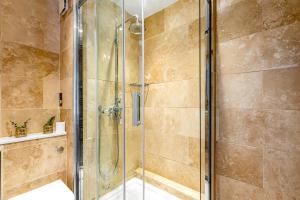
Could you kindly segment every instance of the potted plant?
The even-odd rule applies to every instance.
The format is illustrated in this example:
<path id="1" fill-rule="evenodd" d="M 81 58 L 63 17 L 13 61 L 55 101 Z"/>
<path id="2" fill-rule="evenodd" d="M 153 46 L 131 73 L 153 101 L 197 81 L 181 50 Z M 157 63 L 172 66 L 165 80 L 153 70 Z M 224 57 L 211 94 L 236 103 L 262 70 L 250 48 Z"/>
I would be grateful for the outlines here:
<path id="1" fill-rule="evenodd" d="M 17 137 L 23 137 L 27 136 L 27 125 L 30 120 L 31 119 L 27 119 L 26 121 L 21 124 L 19 124 L 15 122 L 11 121 L 11 123 L 15 128 L 15 132 L 14 136 Z"/>
<path id="2" fill-rule="evenodd" d="M 43 133 L 46 134 L 53 133 L 53 126 L 55 118 L 55 116 L 52 116 L 52 117 L 48 119 L 48 120 L 43 126 Z"/>

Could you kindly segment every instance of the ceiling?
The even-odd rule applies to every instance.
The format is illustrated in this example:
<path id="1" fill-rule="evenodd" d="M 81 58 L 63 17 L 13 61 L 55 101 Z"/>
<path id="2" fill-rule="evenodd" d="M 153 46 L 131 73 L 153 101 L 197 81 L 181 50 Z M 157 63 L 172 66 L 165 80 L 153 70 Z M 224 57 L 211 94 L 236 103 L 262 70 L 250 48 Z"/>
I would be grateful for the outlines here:
<path id="1" fill-rule="evenodd" d="M 154 14 L 174 3 L 178 0 L 144 0 L 144 18 L 145 18 Z M 141 8 L 141 0 L 125 0 L 125 9 L 129 14 L 134 15 L 138 14 L 140 18 L 142 13 Z M 122 0 L 110 0 L 116 3 L 117 5 L 121 6 L 122 4 Z"/>

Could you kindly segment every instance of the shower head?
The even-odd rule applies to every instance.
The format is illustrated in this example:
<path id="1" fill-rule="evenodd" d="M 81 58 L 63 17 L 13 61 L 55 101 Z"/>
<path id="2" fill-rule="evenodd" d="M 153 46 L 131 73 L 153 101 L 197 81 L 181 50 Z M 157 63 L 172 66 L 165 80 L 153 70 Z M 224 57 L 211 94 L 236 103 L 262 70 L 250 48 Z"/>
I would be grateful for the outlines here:
<path id="1" fill-rule="evenodd" d="M 142 33 L 142 24 L 138 18 L 139 17 L 135 16 L 135 21 L 133 22 L 129 25 L 129 29 L 130 33 L 134 34 L 135 35 L 141 35 Z"/>
<path id="2" fill-rule="evenodd" d="M 142 33 L 142 24 L 139 19 L 137 15 L 135 15 L 125 20 L 125 24 L 126 23 L 130 21 L 131 23 L 129 25 L 129 29 L 130 33 L 131 33 L 135 35 L 141 35 Z M 118 27 L 117 25 L 117 30 L 122 27 L 122 25 L 121 23 Z"/>

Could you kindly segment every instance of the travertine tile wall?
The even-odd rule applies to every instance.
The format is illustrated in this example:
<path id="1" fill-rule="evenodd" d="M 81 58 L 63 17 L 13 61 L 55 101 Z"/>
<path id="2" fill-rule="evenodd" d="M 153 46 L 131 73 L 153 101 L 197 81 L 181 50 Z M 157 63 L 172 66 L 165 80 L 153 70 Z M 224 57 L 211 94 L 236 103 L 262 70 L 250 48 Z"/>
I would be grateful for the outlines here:
<path id="1" fill-rule="evenodd" d="M 0 33 L 0 75 L 1 79 L 0 86 L 1 95 L 0 122 L 0 137 L 9 136 L 13 134 L 14 130 L 10 124 L 10 120 L 20 122 L 24 121 L 31 117 L 28 128 L 28 133 L 33 133 L 42 132 L 42 126 L 53 115 L 59 119 L 59 108 L 57 99 L 59 91 L 59 23 L 58 2 L 49 0 L 44 1 L 32 0 L 28 1 L 8 0 L 2 0 L 0 3 L 0 22 L 1 26 Z"/>
<path id="2" fill-rule="evenodd" d="M 145 136 L 146 146 L 145 161 L 146 169 L 167 178 L 191 188 L 200 192 L 200 102 L 199 93 L 200 89 L 199 74 L 200 69 L 199 56 L 199 0 L 180 0 L 165 9 L 145 19 L 146 34 L 145 32 L 145 82 L 150 83 L 149 87 L 145 89 Z"/>
<path id="3" fill-rule="evenodd" d="M 67 143 L 67 171 L 66 169 L 67 177 L 67 184 L 69 188 L 73 189 L 73 173 L 74 169 L 73 160 L 73 133 L 74 135 L 73 126 L 73 21 L 74 23 L 73 14 L 73 1 L 69 0 L 68 5 L 69 3 L 69 9 L 65 15 L 60 17 L 60 78 L 60 90 L 63 96 L 63 103 L 60 109 L 60 115 L 61 121 L 66 121 Z"/>
<path id="4" fill-rule="evenodd" d="M 34 189 L 59 179 L 66 181 L 66 151 L 58 152 L 57 148 L 61 147 L 66 148 L 66 136 L 54 138 L 37 140 L 5 145 L 1 153 L 2 157 L 2 169 L 1 174 L 3 182 L 1 194 L 2 199 L 5 200 L 9 199 L 9 198 Z"/>
<path id="5" fill-rule="evenodd" d="M 259 200 L 266 199 L 286 200 L 299 199 L 300 195 L 300 92 L 300 62 L 299 58 L 300 48 L 300 1 L 296 0 L 279 1 L 267 0 L 239 0 L 235 1 L 217 0 L 217 46 L 218 50 L 217 63 L 217 92 L 219 127 L 216 151 L 217 199 L 222 200 L 233 200 L 238 199 Z"/>
<path id="6" fill-rule="evenodd" d="M 42 1 L 36 0 L 23 1 L 13 0 L 0 0 L 0 95 L 1 99 L 0 116 L 0 137 L 11 136 L 14 131 L 9 122 L 10 120 L 21 122 L 31 117 L 28 128 L 28 133 L 35 133 L 42 132 L 42 126 L 51 116 L 55 115 L 58 121 L 60 117 L 58 101 L 58 94 L 60 90 L 60 73 L 63 78 L 72 73 L 64 68 L 59 69 L 59 66 L 69 66 L 68 60 L 59 58 L 60 50 L 60 46 L 65 46 L 67 40 L 62 40 L 60 45 L 60 19 L 58 9 L 58 1 L 46 0 Z M 66 180 L 66 175 L 70 170 L 66 171 L 66 150 L 61 154 L 57 152 L 56 148 L 61 146 L 66 149 L 66 137 L 57 138 L 26 142 L 4 146 L 2 161 L 2 167 L 1 175 L 3 179 L 2 187 L 3 191 L 1 195 L 5 199 L 30 190 L 58 179 Z M 63 120 L 71 118 L 70 114 L 62 110 L 61 116 Z M 65 33 L 64 38 L 70 38 L 71 33 Z M 67 102 L 64 106 L 71 106 Z M 71 141 L 68 134 L 68 143 Z M 67 128 L 70 127 L 67 123 Z"/>

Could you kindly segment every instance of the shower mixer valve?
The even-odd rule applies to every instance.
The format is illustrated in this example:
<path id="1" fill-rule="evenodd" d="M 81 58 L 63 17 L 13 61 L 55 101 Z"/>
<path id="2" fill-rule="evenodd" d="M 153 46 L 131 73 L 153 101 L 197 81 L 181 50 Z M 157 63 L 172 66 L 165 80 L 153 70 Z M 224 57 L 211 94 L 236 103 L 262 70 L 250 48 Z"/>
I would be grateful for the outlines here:
<path id="1" fill-rule="evenodd" d="M 122 109 L 119 105 L 111 105 L 113 106 L 109 106 L 106 108 L 102 108 L 102 106 L 98 106 L 100 107 L 98 108 L 101 113 L 104 114 L 108 115 L 109 116 L 113 116 L 118 118 L 119 119 L 121 115 Z"/>

